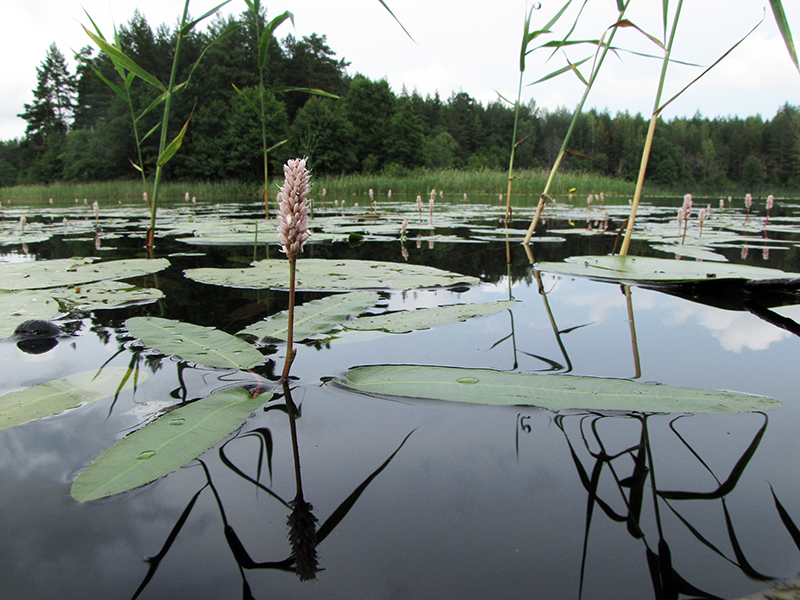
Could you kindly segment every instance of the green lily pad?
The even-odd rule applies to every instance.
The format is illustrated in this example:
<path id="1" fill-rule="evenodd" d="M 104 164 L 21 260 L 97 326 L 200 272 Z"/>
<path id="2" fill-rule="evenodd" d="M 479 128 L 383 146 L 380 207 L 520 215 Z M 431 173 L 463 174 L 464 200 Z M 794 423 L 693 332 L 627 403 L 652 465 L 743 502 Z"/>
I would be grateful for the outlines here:
<path id="1" fill-rule="evenodd" d="M 116 281 L 103 281 L 80 286 L 47 290 L 69 310 L 74 311 L 89 311 L 118 308 L 154 302 L 164 297 L 164 293 L 155 288 L 141 288 L 128 284 Z"/>
<path id="2" fill-rule="evenodd" d="M 722 255 L 703 247 L 690 245 L 670 244 L 652 245 L 653 249 L 683 257 L 698 259 L 706 261 L 719 262 L 727 262 L 728 259 Z"/>
<path id="3" fill-rule="evenodd" d="M 576 409 L 649 413 L 719 413 L 760 411 L 775 408 L 783 403 L 765 397 L 731 392 L 709 391 L 641 383 L 623 379 L 610 379 L 564 375 L 505 372 L 486 369 L 405 365 L 378 365 L 351 368 L 342 379 L 334 379 L 336 384 L 351 390 L 365 393 L 481 404 L 511 406 L 536 406 L 554 410 Z"/>
<path id="4" fill-rule="evenodd" d="M 219 330 L 173 320 L 154 317 L 133 317 L 124 322 L 130 334 L 141 340 L 144 344 L 168 355 L 176 355 L 187 361 L 220 368 L 235 369 L 249 369 L 264 362 L 264 356 L 251 345 L 238 338 Z"/>
<path id="5" fill-rule="evenodd" d="M 15 233 L 7 234 L 0 234 L 0 245 L 30 244 L 43 242 L 46 241 L 52 237 L 50 233 L 25 233 L 23 234 Z"/>
<path id="6" fill-rule="evenodd" d="M 334 295 L 321 299 L 312 301 L 295 307 L 294 318 L 294 339 L 298 341 L 306 339 L 314 335 L 327 333 L 339 327 L 352 315 L 357 315 L 376 303 L 380 297 L 377 292 L 361 291 Z M 263 338 L 286 340 L 288 333 L 288 312 L 284 311 L 264 320 L 254 323 L 236 334 L 248 334 Z"/>
<path id="7" fill-rule="evenodd" d="M 72 486 L 71 495 L 81 503 L 121 493 L 142 486 L 170 473 L 197 457 L 241 425 L 252 413 L 271 398 L 263 396 L 252 397 L 244 388 L 219 392 L 171 411 L 116 443 L 93 462 L 77 477 Z"/>
<path id="8" fill-rule="evenodd" d="M 423 308 L 363 317 L 348 321 L 343 324 L 345 329 L 366 331 L 371 330 L 378 330 L 390 333 L 409 333 L 413 331 L 428 329 L 437 325 L 466 320 L 474 317 L 491 315 L 512 307 L 516 304 L 516 299 L 496 302 L 471 304 L 446 305 L 433 308 Z"/>
<path id="9" fill-rule="evenodd" d="M 79 373 L 9 393 L 0 396 L 0 430 L 57 414 L 130 389 L 134 385 L 127 367 L 105 367 L 101 371 L 93 370 Z M 148 375 L 143 372 L 139 372 L 137 383 L 141 383 Z"/>
<path id="10" fill-rule="evenodd" d="M 390 290 L 395 289 L 402 290 L 460 284 L 477 285 L 480 279 L 425 266 L 365 260 L 302 259 L 297 260 L 296 290 L 334 291 L 372 289 Z M 263 289 L 287 289 L 289 280 L 289 261 L 284 259 L 261 260 L 247 268 L 237 269 L 197 268 L 184 271 L 188 278 L 204 283 L 240 288 Z"/>
<path id="11" fill-rule="evenodd" d="M 12 263 L 0 265 L 0 289 L 15 290 L 41 289 L 54 287 L 79 285 L 97 281 L 123 279 L 154 273 L 168 267 L 170 263 L 167 259 L 125 259 L 94 263 L 92 258 L 78 258 L 76 259 L 61 259 L 20 263 Z"/>
<path id="12" fill-rule="evenodd" d="M 800 277 L 799 273 L 788 273 L 780 270 L 727 263 L 715 263 L 633 256 L 615 256 L 583 256 L 571 257 L 564 263 L 544 262 L 535 265 L 538 270 L 567 275 L 585 277 L 601 281 L 624 282 L 643 284 L 658 284 L 705 281 L 726 279 L 730 280 L 757 281 L 769 280 L 784 281 Z"/>
<path id="13" fill-rule="evenodd" d="M 48 293 L 36 290 L 28 290 L 17 292 L 0 292 L 0 300 L 4 309 L 0 313 L 0 338 L 12 335 L 19 324 L 27 320 L 33 319 L 50 320 L 58 314 L 59 308 L 57 301 Z"/>

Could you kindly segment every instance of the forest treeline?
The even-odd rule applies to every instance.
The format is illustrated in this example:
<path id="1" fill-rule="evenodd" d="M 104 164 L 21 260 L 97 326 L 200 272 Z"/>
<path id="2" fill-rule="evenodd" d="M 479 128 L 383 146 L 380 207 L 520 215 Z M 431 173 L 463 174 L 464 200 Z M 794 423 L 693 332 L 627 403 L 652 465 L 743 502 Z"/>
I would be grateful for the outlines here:
<path id="1" fill-rule="evenodd" d="M 317 88 L 339 96 L 338 100 L 300 92 L 270 93 L 267 97 L 268 146 L 288 140 L 270 153 L 270 172 L 280 174 L 280 165 L 291 156 L 309 156 L 312 169 L 319 174 L 379 173 L 392 176 L 438 169 L 507 169 L 514 118 L 514 108 L 500 100 L 484 105 L 462 91 L 445 98 L 391 89 L 387 81 L 347 75 L 348 64 L 328 46 L 325 36 L 314 34 L 298 39 L 291 35 L 271 43 L 263 76 L 267 88 L 292 87 Z M 23 138 L 0 142 L 0 187 L 67 181 L 98 181 L 135 178 L 136 153 L 130 107 L 96 73 L 124 87 L 109 58 L 88 46 L 80 51 L 76 73 L 70 73 L 64 56 L 54 44 L 37 70 L 37 86 L 20 115 L 28 124 Z M 189 121 L 182 147 L 165 168 L 165 176 L 174 180 L 235 180 L 257 183 L 263 175 L 260 119 L 251 106 L 257 99 L 257 34 L 250 25 L 231 16 L 219 17 L 204 31 L 194 31 L 184 39 L 181 54 L 181 82 L 210 40 L 235 27 L 207 51 L 188 83 L 173 96 L 170 139 Z M 708 119 L 698 115 L 659 123 L 648 166 L 648 181 L 669 188 L 730 192 L 800 190 L 800 109 L 787 103 L 768 121 L 759 116 Z M 648 124 L 643 115 L 591 110 L 580 117 L 562 169 L 593 172 L 633 181 L 637 175 Z M 533 100 L 520 109 L 515 168 L 551 168 L 573 115 L 568 109 L 543 110 Z M 163 25 L 153 29 L 142 14 L 136 12 L 129 23 L 119 28 L 119 44 L 144 70 L 167 82 L 175 45 L 175 30 Z M 140 113 L 156 99 L 155 89 L 137 80 L 130 87 L 134 106 Z M 148 136 L 142 143 L 145 166 L 154 164 L 158 146 L 157 134 Z M 161 110 L 151 110 L 138 121 L 140 136 L 157 128 Z"/>

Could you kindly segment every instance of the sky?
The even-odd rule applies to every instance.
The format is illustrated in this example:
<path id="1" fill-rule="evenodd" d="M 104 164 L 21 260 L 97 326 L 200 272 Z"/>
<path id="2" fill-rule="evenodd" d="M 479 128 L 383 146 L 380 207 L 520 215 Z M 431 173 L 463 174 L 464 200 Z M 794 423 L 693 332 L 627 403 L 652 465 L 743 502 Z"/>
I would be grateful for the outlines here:
<path id="1" fill-rule="evenodd" d="M 378 0 L 263 0 L 270 18 L 288 9 L 294 14 L 294 26 L 286 21 L 277 32 L 277 36 L 323 34 L 338 57 L 349 61 L 348 74 L 360 73 L 374 80 L 386 78 L 395 93 L 416 91 L 424 96 L 438 92 L 443 100 L 462 90 L 486 105 L 499 97 L 516 98 L 520 76 L 519 57 L 526 6 L 525 0 L 495 0 L 491 3 L 472 0 L 385 0 L 414 39 L 410 39 Z M 708 118 L 757 115 L 770 120 L 785 102 L 800 106 L 800 75 L 793 66 L 774 20 L 768 0 L 688 0 L 682 7 L 672 58 L 699 66 L 670 64 L 662 99 L 669 99 L 758 25 L 757 29 L 712 70 L 663 111 L 665 119 L 700 114 Z M 184 0 L 6 0 L 3 10 L 4 31 L 0 39 L 3 82 L 0 86 L 0 141 L 24 136 L 25 122 L 17 116 L 32 99 L 37 70 L 52 42 L 71 60 L 72 52 L 90 43 L 80 24 L 89 24 L 84 8 L 109 38 L 115 24 L 127 24 L 137 7 L 154 29 L 161 24 L 175 25 L 183 9 Z M 661 67 L 660 59 L 642 57 L 629 51 L 662 55 L 660 49 L 632 27 L 618 31 L 613 44 L 625 50 L 607 58 L 584 107 L 652 115 Z M 588 56 L 591 51 L 586 45 L 553 55 L 541 48 L 528 56 L 523 77 L 522 102 L 533 100 L 541 109 L 575 108 L 583 92 L 583 84 L 571 73 L 540 84 L 530 85 L 555 69 Z M 615 1 L 589 0 L 573 39 L 596 38 L 616 19 Z M 647 33 L 664 39 L 660 0 L 633 0 L 626 17 Z M 562 1 L 543 0 L 532 16 L 532 28 L 543 27 L 562 5 Z M 783 0 L 784 9 L 796 39 L 800 40 L 800 1 Z M 189 13 L 199 17 L 222 0 L 191 0 Z M 239 14 L 247 7 L 242 0 L 233 0 L 220 10 L 225 14 Z M 557 24 L 554 32 L 564 32 L 574 19 L 574 11 Z M 588 76 L 589 61 L 582 68 Z M 572 0 L 576 8 L 582 0 Z"/>

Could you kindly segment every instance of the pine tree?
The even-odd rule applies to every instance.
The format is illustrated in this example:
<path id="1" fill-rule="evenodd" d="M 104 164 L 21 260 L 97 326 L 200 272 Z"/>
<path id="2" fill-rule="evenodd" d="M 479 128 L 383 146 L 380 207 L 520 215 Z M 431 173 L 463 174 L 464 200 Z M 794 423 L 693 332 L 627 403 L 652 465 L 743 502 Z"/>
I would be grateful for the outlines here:
<path id="1" fill-rule="evenodd" d="M 50 146 L 50 135 L 65 135 L 69 128 L 73 116 L 77 91 L 77 83 L 74 76 L 69 73 L 64 55 L 58 49 L 54 43 L 49 48 L 45 59 L 37 69 L 37 87 L 33 91 L 34 99 L 32 103 L 23 105 L 25 110 L 19 116 L 27 121 L 26 137 L 35 143 L 45 148 Z"/>

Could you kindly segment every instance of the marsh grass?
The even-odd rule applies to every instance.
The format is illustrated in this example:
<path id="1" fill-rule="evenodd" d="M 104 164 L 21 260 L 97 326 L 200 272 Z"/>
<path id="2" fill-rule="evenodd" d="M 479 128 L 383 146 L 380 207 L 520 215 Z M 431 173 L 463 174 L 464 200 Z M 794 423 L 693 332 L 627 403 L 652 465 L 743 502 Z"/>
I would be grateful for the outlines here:
<path id="1" fill-rule="evenodd" d="M 316 176 L 315 192 L 318 196 L 325 187 L 329 196 L 367 195 L 370 188 L 374 190 L 375 195 L 386 197 L 390 189 L 394 193 L 426 196 L 431 189 L 442 190 L 445 196 L 457 194 L 500 194 L 506 192 L 509 177 L 508 172 L 501 170 L 462 171 L 453 169 L 416 172 L 403 176 L 370 175 L 365 174 L 338 176 Z M 614 195 L 630 194 L 630 183 L 624 180 L 610 178 L 594 173 L 573 173 L 566 172 L 555 175 L 552 186 L 553 193 L 565 194 L 573 187 L 580 193 L 604 193 Z M 539 194 L 549 176 L 549 171 L 542 169 L 513 171 L 514 193 L 525 195 Z M 654 186 L 651 193 L 661 192 Z"/>
<path id="2" fill-rule="evenodd" d="M 106 201 L 121 202 L 127 205 L 133 203 L 144 206 L 140 180 L 126 180 L 91 182 L 59 182 L 47 185 L 17 186 L 0 190 L 0 199 L 4 208 L 13 207 L 16 202 L 35 203 L 47 203 L 50 197 L 59 204 L 66 202 L 74 203 L 75 197 L 82 203 L 84 197 L 90 201 L 99 200 L 101 209 Z M 251 197 L 257 200 L 259 191 L 257 185 L 251 183 L 247 184 L 234 180 L 215 182 L 162 182 L 160 195 L 163 200 L 183 200 L 186 193 L 197 198 L 198 202 L 203 201 L 238 200 Z"/>

